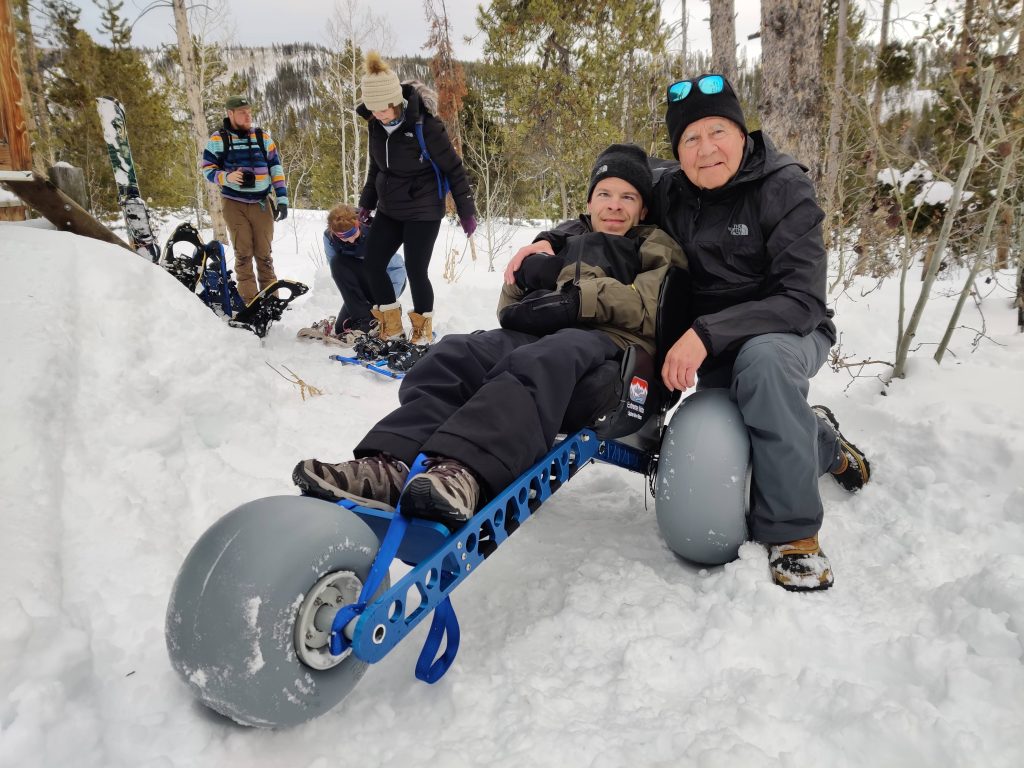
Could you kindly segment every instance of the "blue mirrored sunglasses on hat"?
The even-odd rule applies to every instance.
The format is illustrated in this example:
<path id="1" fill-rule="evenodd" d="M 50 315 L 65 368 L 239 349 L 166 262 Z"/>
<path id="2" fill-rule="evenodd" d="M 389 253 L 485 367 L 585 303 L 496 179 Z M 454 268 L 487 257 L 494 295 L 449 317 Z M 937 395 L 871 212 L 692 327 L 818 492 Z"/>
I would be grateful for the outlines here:
<path id="1" fill-rule="evenodd" d="M 684 100 L 689 96 L 695 83 L 701 93 L 708 95 L 714 95 L 720 93 L 724 90 L 725 80 L 722 75 L 706 75 L 699 78 L 679 81 L 670 85 L 667 90 L 667 100 L 670 104 Z"/>

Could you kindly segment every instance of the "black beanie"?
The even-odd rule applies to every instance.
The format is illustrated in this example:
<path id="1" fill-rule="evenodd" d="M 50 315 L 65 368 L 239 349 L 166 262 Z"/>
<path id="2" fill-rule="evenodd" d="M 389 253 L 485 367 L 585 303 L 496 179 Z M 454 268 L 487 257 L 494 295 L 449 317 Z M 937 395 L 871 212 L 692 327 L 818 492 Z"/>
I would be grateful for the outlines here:
<path id="1" fill-rule="evenodd" d="M 653 196 L 653 178 L 646 152 L 638 146 L 631 144 L 612 144 L 599 155 L 591 174 L 587 197 L 589 203 L 595 187 L 600 180 L 611 177 L 622 179 L 635 187 L 641 196 L 645 207 L 650 210 Z"/>
<path id="2" fill-rule="evenodd" d="M 745 135 L 747 131 L 743 112 L 738 99 L 729 81 L 723 77 L 724 87 L 720 93 L 708 95 L 700 91 L 697 82 L 703 75 L 692 80 L 693 86 L 685 99 L 668 103 L 665 118 L 673 154 L 678 160 L 679 156 L 678 145 L 682 134 L 687 126 L 700 119 L 713 116 L 727 118 L 738 124 Z"/>

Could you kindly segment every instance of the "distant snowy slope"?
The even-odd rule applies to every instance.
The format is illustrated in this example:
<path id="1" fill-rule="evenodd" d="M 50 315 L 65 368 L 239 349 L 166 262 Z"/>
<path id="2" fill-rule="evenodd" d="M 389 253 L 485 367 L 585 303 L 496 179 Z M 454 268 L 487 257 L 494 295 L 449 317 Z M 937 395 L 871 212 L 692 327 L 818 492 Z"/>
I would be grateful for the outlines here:
<path id="1" fill-rule="evenodd" d="M 429 687 L 411 674 L 426 629 L 423 625 L 367 674 L 344 704 L 310 724 L 278 733 L 243 729 L 198 706 L 169 666 L 162 633 L 168 594 L 180 564 L 197 537 L 224 512 L 255 497 L 291 493 L 290 468 L 303 457 L 343 460 L 366 429 L 397 404 L 397 384 L 328 360 L 329 348 L 295 340 L 298 328 L 337 310 L 339 302 L 318 244 L 323 212 L 298 211 L 277 229 L 274 247 L 277 273 L 312 285 L 263 341 L 220 320 L 163 271 L 124 249 L 36 227 L 0 224 L 0 265 L 8 287 L 0 304 L 0 418 L 5 439 L 0 478 L 0 767 L 91 768 L 406 766 L 593 767 L 693 765 L 707 768 L 816 765 L 1018 768 L 1024 761 L 1020 727 L 1024 717 L 1024 337 L 1016 333 L 1007 288 L 992 284 L 982 303 L 986 337 L 974 350 L 974 331 L 960 329 L 944 365 L 935 366 L 928 346 L 915 353 L 908 378 L 885 389 L 870 367 L 862 379 L 825 368 L 812 382 L 811 400 L 827 403 L 873 463 L 874 480 L 855 496 L 822 479 L 826 513 L 821 539 L 837 571 L 834 590 L 798 596 L 771 585 L 764 548 L 748 542 L 734 564 L 704 570 L 680 561 L 662 544 L 643 477 L 603 465 L 586 468 L 452 596 L 463 628 L 461 653 L 445 679 Z M 446 254 L 466 241 L 446 222 L 431 265 L 440 334 L 493 326 L 500 275 L 466 259 L 454 285 L 441 279 Z M 898 285 L 891 279 L 874 291 L 868 282 L 833 297 L 845 355 L 892 359 Z M 955 298 L 935 297 L 918 336 L 923 345 L 938 341 Z M 962 325 L 982 328 L 978 310 L 969 303 Z M 303 399 L 292 374 L 324 394 Z"/>

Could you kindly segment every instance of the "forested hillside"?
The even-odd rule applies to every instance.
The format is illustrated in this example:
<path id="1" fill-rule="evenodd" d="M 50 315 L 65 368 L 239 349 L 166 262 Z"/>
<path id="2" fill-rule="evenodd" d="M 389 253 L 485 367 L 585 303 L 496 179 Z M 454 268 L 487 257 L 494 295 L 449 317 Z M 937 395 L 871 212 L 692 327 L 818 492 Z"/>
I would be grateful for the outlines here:
<path id="1" fill-rule="evenodd" d="M 940 250 L 942 259 L 972 266 L 974 255 L 994 250 L 997 263 L 1005 266 L 1022 248 L 1021 136 L 1024 125 L 1021 0 L 960 0 L 941 16 L 919 17 L 918 34 L 909 39 L 891 1 L 762 0 L 762 55 L 757 61 L 737 61 L 732 1 L 710 1 L 715 49 L 709 53 L 680 50 L 677 24 L 663 17 L 657 0 L 587 5 L 564 0 L 493 0 L 479 9 L 476 22 L 484 43 L 480 62 L 455 62 L 443 4 L 425 2 L 426 56 L 393 61 L 403 79 L 422 79 L 442 92 L 441 114 L 462 151 L 484 220 L 529 216 L 555 218 L 573 215 L 582 203 L 590 160 L 611 141 L 631 141 L 660 157 L 671 157 L 663 124 L 666 85 L 707 70 L 730 73 L 746 109 L 750 129 L 764 127 L 776 143 L 809 167 L 828 217 L 828 237 L 843 259 L 841 273 L 889 274 L 915 254 Z M 114 195 L 93 102 L 97 95 L 115 96 L 125 104 L 143 193 L 155 207 L 204 207 L 194 134 L 218 127 L 226 93 L 248 92 L 257 104 L 257 120 L 272 131 L 283 154 L 290 196 L 296 207 L 324 208 L 340 200 L 355 201 L 363 182 L 366 158 L 363 122 L 354 115 L 363 54 L 381 38 L 383 21 L 362 0 L 340 0 L 329 23 L 332 45 L 286 44 L 250 49 L 222 43 L 207 25 L 192 23 L 193 56 L 206 125 L 193 132 L 178 47 L 136 50 L 119 2 L 94 0 L 105 11 L 102 33 L 94 40 L 79 27 L 80 10 L 66 0 L 42 0 L 44 24 L 30 17 L 28 0 L 15 0 L 26 80 L 31 96 L 34 156 L 41 169 L 61 159 L 84 168 L 93 207 L 112 211 Z M 948 217 L 951 199 L 963 204 Z"/>

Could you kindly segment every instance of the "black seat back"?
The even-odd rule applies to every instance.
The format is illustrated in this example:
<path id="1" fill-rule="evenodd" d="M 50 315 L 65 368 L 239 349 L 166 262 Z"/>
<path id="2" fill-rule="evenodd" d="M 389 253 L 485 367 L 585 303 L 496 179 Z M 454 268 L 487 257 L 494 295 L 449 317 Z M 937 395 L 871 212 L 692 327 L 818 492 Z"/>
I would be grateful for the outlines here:
<path id="1" fill-rule="evenodd" d="M 562 431 L 568 433 L 589 425 L 601 439 L 615 439 L 638 432 L 651 418 L 665 411 L 678 400 L 679 392 L 670 393 L 662 382 L 660 373 L 667 351 L 689 326 L 689 273 L 685 270 L 673 267 L 668 272 L 660 290 L 656 318 L 656 353 L 653 357 L 640 346 L 634 345 L 625 350 L 619 364 L 609 361 L 577 383 L 570 406 L 563 421 Z"/>

